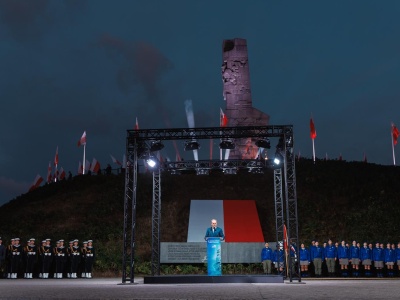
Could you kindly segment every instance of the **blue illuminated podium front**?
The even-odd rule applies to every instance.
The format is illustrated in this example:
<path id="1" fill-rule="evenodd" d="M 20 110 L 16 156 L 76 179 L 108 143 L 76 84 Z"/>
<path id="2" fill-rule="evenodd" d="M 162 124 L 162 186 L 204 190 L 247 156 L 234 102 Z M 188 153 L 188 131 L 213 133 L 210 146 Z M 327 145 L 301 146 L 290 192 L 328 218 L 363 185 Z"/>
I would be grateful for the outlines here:
<path id="1" fill-rule="evenodd" d="M 221 269 L 222 271 L 221 260 L 221 241 L 219 237 L 209 237 L 207 240 L 207 257 L 208 275 L 211 276 L 219 276 L 222 274 Z"/>

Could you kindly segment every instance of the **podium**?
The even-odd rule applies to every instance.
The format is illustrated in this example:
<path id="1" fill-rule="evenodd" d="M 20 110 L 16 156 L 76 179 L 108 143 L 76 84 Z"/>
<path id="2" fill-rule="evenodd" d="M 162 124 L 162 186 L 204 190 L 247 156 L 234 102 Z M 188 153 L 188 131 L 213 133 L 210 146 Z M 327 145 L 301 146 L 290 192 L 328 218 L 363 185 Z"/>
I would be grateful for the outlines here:
<path id="1" fill-rule="evenodd" d="M 219 237 L 209 237 L 207 240 L 207 260 L 208 276 L 220 276 L 222 275 L 221 254 L 221 241 Z"/>

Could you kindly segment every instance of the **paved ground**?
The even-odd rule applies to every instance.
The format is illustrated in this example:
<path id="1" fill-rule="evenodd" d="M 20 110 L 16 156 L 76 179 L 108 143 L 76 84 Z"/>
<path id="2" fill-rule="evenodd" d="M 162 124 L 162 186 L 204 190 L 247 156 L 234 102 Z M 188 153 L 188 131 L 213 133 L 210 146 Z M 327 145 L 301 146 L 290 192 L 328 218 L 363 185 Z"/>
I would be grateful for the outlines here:
<path id="1" fill-rule="evenodd" d="M 135 284 L 121 285 L 121 278 L 102 279 L 78 279 L 74 280 L 68 279 L 56 279 L 42 280 L 38 279 L 28 280 L 24 279 L 10 280 L 0 280 L 0 299 L 7 299 L 137 299 L 276 299 L 378 299 L 400 299 L 400 280 L 305 280 L 301 283 L 267 284 L 203 284 L 145 285 L 142 278 L 135 279 Z"/>

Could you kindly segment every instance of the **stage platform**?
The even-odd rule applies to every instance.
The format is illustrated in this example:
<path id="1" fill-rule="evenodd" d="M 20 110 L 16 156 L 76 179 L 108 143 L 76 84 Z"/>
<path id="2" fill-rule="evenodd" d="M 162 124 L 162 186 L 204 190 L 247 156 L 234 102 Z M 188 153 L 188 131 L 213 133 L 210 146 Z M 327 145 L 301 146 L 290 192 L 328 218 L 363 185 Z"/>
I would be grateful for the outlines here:
<path id="1" fill-rule="evenodd" d="M 284 283 L 284 279 L 283 276 L 275 275 L 226 275 L 218 276 L 196 275 L 164 275 L 160 276 L 144 276 L 144 284 L 179 284 L 218 283 Z"/>

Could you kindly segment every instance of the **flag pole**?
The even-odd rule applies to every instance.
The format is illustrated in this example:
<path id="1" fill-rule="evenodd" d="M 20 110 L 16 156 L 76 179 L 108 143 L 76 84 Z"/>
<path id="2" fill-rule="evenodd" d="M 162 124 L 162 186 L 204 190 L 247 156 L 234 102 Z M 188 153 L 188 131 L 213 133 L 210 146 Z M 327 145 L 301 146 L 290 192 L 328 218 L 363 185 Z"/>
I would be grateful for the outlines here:
<path id="1" fill-rule="evenodd" d="M 83 159 L 83 165 L 82 163 L 83 171 L 83 176 L 85 173 L 85 168 L 86 162 L 85 158 L 86 154 L 85 151 L 86 153 L 85 149 L 86 151 L 86 141 L 84 144 Z"/>
<path id="2" fill-rule="evenodd" d="M 315 148 L 314 139 L 312 139 L 313 153 L 313 161 L 315 165 Z"/>
<path id="3" fill-rule="evenodd" d="M 394 146 L 393 133 L 393 126 L 392 124 L 391 136 L 392 144 L 392 148 L 393 162 L 394 166 L 396 165 L 395 156 Z"/>

